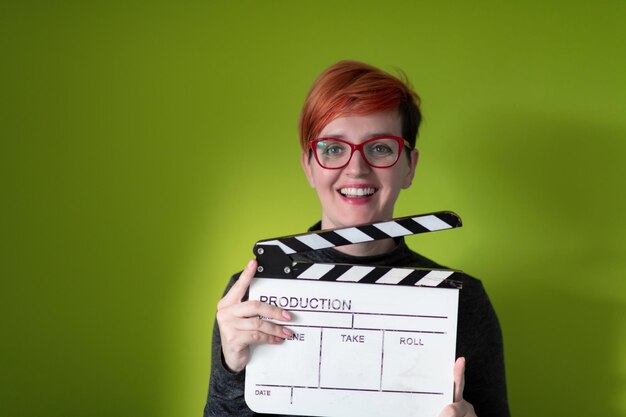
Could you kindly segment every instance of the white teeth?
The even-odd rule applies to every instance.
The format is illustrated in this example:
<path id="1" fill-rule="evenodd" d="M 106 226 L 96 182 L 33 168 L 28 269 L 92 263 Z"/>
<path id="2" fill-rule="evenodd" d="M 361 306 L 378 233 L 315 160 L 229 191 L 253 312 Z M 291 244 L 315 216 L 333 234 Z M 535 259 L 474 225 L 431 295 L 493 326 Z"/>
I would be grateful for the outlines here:
<path id="1" fill-rule="evenodd" d="M 367 188 L 344 188 L 340 189 L 340 193 L 345 196 L 355 197 L 359 197 L 368 196 L 374 194 L 375 190 L 374 188 L 369 187 Z"/>

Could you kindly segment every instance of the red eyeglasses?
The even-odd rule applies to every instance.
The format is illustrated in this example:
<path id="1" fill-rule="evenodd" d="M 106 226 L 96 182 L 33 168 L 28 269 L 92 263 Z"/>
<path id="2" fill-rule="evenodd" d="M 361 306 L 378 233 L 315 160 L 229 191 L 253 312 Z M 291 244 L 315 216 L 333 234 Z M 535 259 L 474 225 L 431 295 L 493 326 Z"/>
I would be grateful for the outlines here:
<path id="1" fill-rule="evenodd" d="M 345 167 L 350 161 L 355 151 L 359 151 L 368 165 L 375 168 L 388 168 L 394 165 L 398 160 L 405 145 L 410 150 L 411 148 L 409 142 L 400 137 L 394 136 L 382 136 L 370 139 L 360 144 L 353 144 L 347 141 L 336 138 L 321 138 L 313 140 L 310 145 L 311 148 L 319 165 L 326 169 L 339 169 Z"/>

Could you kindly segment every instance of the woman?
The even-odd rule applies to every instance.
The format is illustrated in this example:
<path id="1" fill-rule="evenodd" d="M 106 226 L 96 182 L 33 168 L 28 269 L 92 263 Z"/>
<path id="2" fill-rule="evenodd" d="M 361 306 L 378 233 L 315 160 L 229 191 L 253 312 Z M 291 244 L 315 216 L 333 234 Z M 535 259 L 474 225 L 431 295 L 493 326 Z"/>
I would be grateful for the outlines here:
<path id="1" fill-rule="evenodd" d="M 418 159 L 415 143 L 420 122 L 419 98 L 406 83 L 370 65 L 352 61 L 342 61 L 328 68 L 314 83 L 305 102 L 300 119 L 301 163 L 308 181 L 317 193 L 322 209 L 321 220 L 309 231 L 349 226 L 392 218 L 395 204 L 401 190 L 411 185 Z M 255 301 L 246 301 L 246 292 L 257 265 L 255 260 L 249 262 L 244 271 L 231 278 L 224 296 L 219 302 L 213 338 L 211 378 L 205 416 L 254 416 L 244 402 L 245 369 L 252 344 L 280 344 L 293 333 L 288 328 L 257 318 L 262 316 L 285 322 L 291 319 L 289 312 L 277 307 Z M 445 407 L 439 416 L 508 416 L 501 333 L 495 313 L 480 281 L 467 277 L 460 292 L 457 340 L 457 361 L 454 367 L 454 403 Z M 299 255 L 302 261 L 405 267 L 443 268 L 437 264 L 409 250 L 402 237 L 320 250 Z"/>

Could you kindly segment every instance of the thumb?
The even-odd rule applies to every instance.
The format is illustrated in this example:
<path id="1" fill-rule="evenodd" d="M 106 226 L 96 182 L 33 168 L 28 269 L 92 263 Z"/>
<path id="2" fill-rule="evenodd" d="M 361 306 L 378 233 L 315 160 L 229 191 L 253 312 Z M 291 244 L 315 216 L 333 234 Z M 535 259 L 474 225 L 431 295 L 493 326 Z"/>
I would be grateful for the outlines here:
<path id="1" fill-rule="evenodd" d="M 465 380 L 464 374 L 465 370 L 465 366 L 466 362 L 464 357 L 460 357 L 455 362 L 453 371 L 454 377 L 454 402 L 458 402 L 463 400 L 463 395 Z"/>
<path id="2" fill-rule="evenodd" d="M 234 284 L 222 299 L 218 303 L 218 310 L 237 303 L 241 302 L 246 293 L 251 282 L 255 274 L 257 266 L 257 260 L 250 260 L 246 267 L 242 272 Z"/>

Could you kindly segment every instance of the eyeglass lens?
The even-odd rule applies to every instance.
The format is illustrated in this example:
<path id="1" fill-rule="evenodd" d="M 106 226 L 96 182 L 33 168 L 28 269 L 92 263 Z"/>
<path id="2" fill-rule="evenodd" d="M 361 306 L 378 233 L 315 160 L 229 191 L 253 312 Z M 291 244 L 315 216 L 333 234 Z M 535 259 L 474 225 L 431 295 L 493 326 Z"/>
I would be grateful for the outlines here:
<path id="1" fill-rule="evenodd" d="M 396 140 L 389 138 L 381 138 L 363 143 L 363 155 L 369 164 L 378 167 L 388 167 L 394 164 L 398 160 L 400 144 Z M 337 168 L 346 165 L 350 159 L 352 154 L 352 149 L 349 144 L 341 141 L 330 139 L 325 139 L 316 143 L 315 150 L 317 159 L 322 166 L 328 168 Z"/>

